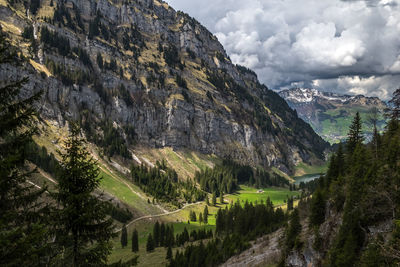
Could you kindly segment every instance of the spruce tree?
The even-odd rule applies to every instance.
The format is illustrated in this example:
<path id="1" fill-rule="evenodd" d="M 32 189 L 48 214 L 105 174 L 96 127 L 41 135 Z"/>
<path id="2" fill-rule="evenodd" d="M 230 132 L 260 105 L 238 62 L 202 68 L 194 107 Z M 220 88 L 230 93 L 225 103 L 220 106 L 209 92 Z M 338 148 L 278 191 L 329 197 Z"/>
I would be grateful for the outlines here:
<path id="1" fill-rule="evenodd" d="M 160 241 L 160 246 L 165 246 L 165 227 L 164 223 L 161 223 L 160 230 L 160 238 L 159 243 Z"/>
<path id="2" fill-rule="evenodd" d="M 357 112 L 350 127 L 347 140 L 347 150 L 349 154 L 353 153 L 357 145 L 362 144 L 364 138 L 362 134 L 362 123 L 361 118 L 359 112 Z"/>
<path id="3" fill-rule="evenodd" d="M 196 214 L 195 211 L 190 211 L 190 221 L 196 222 L 197 220 Z"/>
<path id="4" fill-rule="evenodd" d="M 138 252 L 139 250 L 138 236 L 138 232 L 135 228 L 132 234 L 132 252 Z"/>
<path id="5" fill-rule="evenodd" d="M 206 224 L 208 224 L 208 208 L 206 205 L 203 212 L 203 222 Z"/>
<path id="6" fill-rule="evenodd" d="M 122 248 L 125 248 L 126 247 L 128 243 L 128 239 L 126 226 L 124 223 L 121 233 L 121 242 Z"/>
<path id="7" fill-rule="evenodd" d="M 324 222 L 325 218 L 325 200 L 323 195 L 320 189 L 313 194 L 311 205 L 310 223 L 313 225 L 318 226 Z"/>
<path id="8" fill-rule="evenodd" d="M 287 200 L 287 209 L 288 211 L 293 210 L 293 197 L 288 197 Z"/>
<path id="9" fill-rule="evenodd" d="M 153 229 L 153 234 L 154 246 L 157 247 L 158 247 L 160 242 L 159 243 L 160 239 L 160 225 L 158 221 L 157 221 L 154 226 Z"/>
<path id="10" fill-rule="evenodd" d="M 202 224 L 203 222 L 203 216 L 201 212 L 200 211 L 199 218 L 199 223 Z"/>
<path id="11" fill-rule="evenodd" d="M 44 258 L 49 251 L 48 232 L 46 217 L 47 207 L 40 199 L 45 189 L 38 189 L 27 182 L 33 172 L 23 171 L 25 166 L 25 158 L 24 149 L 31 139 L 36 130 L 35 111 L 33 104 L 39 99 L 40 94 L 22 98 L 18 97 L 21 89 L 28 79 L 24 78 L 20 80 L 0 80 L 0 87 L 0 266 L 27 266 L 46 265 Z M 0 65 L 7 64 L 14 64 L 19 62 L 18 57 L 7 41 L 0 26 Z"/>
<path id="12" fill-rule="evenodd" d="M 168 260 L 172 259 L 172 251 L 171 246 L 168 246 L 167 254 L 166 255 L 166 259 Z"/>
<path id="13" fill-rule="evenodd" d="M 300 233 L 302 228 L 300 223 L 300 219 L 299 215 L 298 208 L 297 208 L 292 212 L 288 228 L 286 234 L 286 248 L 289 250 L 293 248 L 295 244 L 299 234 Z"/>
<path id="14" fill-rule="evenodd" d="M 146 245 L 146 250 L 147 252 L 151 252 L 154 251 L 155 245 L 154 246 L 154 242 L 151 232 L 148 236 L 148 237 Z"/>
<path id="15" fill-rule="evenodd" d="M 100 182 L 99 171 L 94 160 L 84 146 L 84 141 L 80 136 L 80 129 L 76 124 L 72 124 L 71 133 L 65 143 L 65 152 L 59 152 L 61 159 L 61 169 L 57 188 L 58 192 L 53 195 L 60 208 L 56 215 L 57 224 L 57 241 L 64 247 L 63 260 L 68 264 L 75 266 L 100 265 L 105 264 L 107 260 L 107 256 L 111 253 L 112 247 L 111 239 L 115 236 L 113 223 L 111 218 L 107 218 L 108 207 L 107 203 L 100 202 L 97 197 L 93 195 L 94 191 L 99 187 Z"/>
<path id="16" fill-rule="evenodd" d="M 212 197 L 212 205 L 215 206 L 216 206 L 216 194 L 217 193 L 213 192 Z"/>
<path id="17" fill-rule="evenodd" d="M 391 108 L 387 109 L 386 111 L 386 115 L 390 120 L 397 121 L 400 119 L 400 87 L 393 92 L 393 96 L 392 99 L 388 102 L 391 104 Z"/>

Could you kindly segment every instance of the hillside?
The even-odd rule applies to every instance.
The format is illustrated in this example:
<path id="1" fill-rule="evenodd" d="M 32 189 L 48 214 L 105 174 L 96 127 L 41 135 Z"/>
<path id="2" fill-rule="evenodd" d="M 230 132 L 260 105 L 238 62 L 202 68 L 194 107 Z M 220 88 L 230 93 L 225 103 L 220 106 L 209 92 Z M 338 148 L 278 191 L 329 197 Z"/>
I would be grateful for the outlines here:
<path id="1" fill-rule="evenodd" d="M 375 97 L 366 97 L 362 95 L 351 96 L 319 91 L 314 89 L 293 88 L 295 89 L 283 90 L 278 94 L 285 99 L 291 108 L 295 109 L 300 118 L 309 123 L 316 132 L 323 138 L 331 143 L 337 143 L 346 139 L 347 131 L 352 119 L 357 111 L 360 113 L 363 120 L 364 129 L 367 139 L 371 139 L 373 130 L 373 125 L 370 120 L 372 108 L 377 108 L 380 114 L 378 114 L 377 127 L 378 131 L 382 131 L 386 122 L 383 116 L 383 110 L 387 107 L 386 103 Z"/>
<path id="2" fill-rule="evenodd" d="M 312 198 L 301 198 L 297 208 L 291 214 L 288 224 L 275 232 L 264 236 L 252 242 L 250 246 L 240 254 L 234 256 L 223 266 L 244 266 L 248 265 L 267 266 L 320 266 L 330 266 L 334 267 L 349 266 L 400 266 L 400 224 L 399 215 L 400 201 L 398 188 L 399 184 L 399 166 L 400 158 L 399 147 L 400 125 L 399 116 L 396 112 L 398 103 L 391 113 L 392 117 L 382 134 L 377 134 L 367 145 L 361 142 L 363 134 L 358 119 L 355 118 L 351 126 L 351 141 L 345 145 L 339 144 L 337 152 L 332 155 L 327 173 L 316 180 L 305 185 L 312 191 Z M 400 88 L 395 93 L 396 102 L 399 98 Z"/>
<path id="3" fill-rule="evenodd" d="M 1 78 L 29 76 L 25 94 L 40 90 L 45 91 L 40 106 L 40 114 L 48 122 L 61 128 L 70 120 L 79 121 L 91 142 L 102 148 L 104 154 L 110 157 L 120 156 L 129 160 L 132 156 L 129 151 L 134 148 L 154 149 L 171 148 L 175 151 L 195 152 L 206 155 L 215 155 L 220 158 L 231 158 L 254 166 L 275 167 L 288 174 L 294 173 L 294 166 L 301 162 L 310 164 L 322 160 L 327 144 L 289 108 L 283 99 L 258 81 L 254 72 L 243 67 L 233 65 L 218 40 L 206 29 L 195 20 L 182 12 L 176 12 L 164 2 L 143 0 L 133 2 L 100 0 L 80 1 L 57 1 L 49 0 L 35 1 L 1 1 L 0 2 L 0 24 L 29 63 L 21 68 L 9 65 L 1 72 Z"/>

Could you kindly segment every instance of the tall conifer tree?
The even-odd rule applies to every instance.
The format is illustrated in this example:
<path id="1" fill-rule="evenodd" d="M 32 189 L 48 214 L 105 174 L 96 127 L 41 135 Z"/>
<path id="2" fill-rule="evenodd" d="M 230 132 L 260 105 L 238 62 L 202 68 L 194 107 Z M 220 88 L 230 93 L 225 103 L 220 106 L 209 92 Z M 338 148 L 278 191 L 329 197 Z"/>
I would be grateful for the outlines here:
<path id="1" fill-rule="evenodd" d="M 61 168 L 58 186 L 58 192 L 53 195 L 58 203 L 60 208 L 57 214 L 57 240 L 64 248 L 63 260 L 67 263 L 76 266 L 99 265 L 105 264 L 107 260 L 107 256 L 111 253 L 112 247 L 111 238 L 115 236 L 113 223 L 111 218 L 107 218 L 108 205 L 99 201 L 97 197 L 93 195 L 94 191 L 99 187 L 100 182 L 99 171 L 94 160 L 84 146 L 84 141 L 80 136 L 80 129 L 77 125 L 72 124 L 70 135 L 65 143 L 65 152 L 60 152 L 61 160 Z"/>
<path id="2" fill-rule="evenodd" d="M 132 234 L 132 252 L 138 252 L 139 250 L 138 236 L 138 232 L 135 228 Z"/>
<path id="3" fill-rule="evenodd" d="M 151 232 L 148 236 L 148 237 L 146 245 L 146 250 L 147 252 L 151 252 L 154 251 L 155 245 L 154 246 L 154 242 Z"/>
<path id="4" fill-rule="evenodd" d="M 19 98 L 21 87 L 27 82 L 26 78 L 19 80 L 0 80 L 0 87 L 0 266 L 28 266 L 45 265 L 43 261 L 48 251 L 48 231 L 44 214 L 48 211 L 46 205 L 40 202 L 40 197 L 45 189 L 39 190 L 27 182 L 32 172 L 22 172 L 25 162 L 24 150 L 36 130 L 34 117 L 35 113 L 34 102 L 39 99 L 40 93 L 26 98 Z M 18 63 L 18 57 L 11 47 L 0 27 L 0 65 Z"/>
<path id="5" fill-rule="evenodd" d="M 347 149 L 348 153 L 352 154 L 354 151 L 357 145 L 362 143 L 364 139 L 363 135 L 362 134 L 362 123 L 361 118 L 359 112 L 357 112 L 350 127 L 347 140 Z"/>
<path id="6" fill-rule="evenodd" d="M 128 239 L 126 226 L 124 223 L 121 233 L 121 244 L 123 248 L 127 246 L 128 242 Z"/>

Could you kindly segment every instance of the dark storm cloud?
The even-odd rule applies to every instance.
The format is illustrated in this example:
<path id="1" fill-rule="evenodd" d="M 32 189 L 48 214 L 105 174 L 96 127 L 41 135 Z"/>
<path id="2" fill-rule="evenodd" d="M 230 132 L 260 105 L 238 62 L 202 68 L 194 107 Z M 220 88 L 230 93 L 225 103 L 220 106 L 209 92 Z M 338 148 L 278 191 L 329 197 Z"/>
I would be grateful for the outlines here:
<path id="1" fill-rule="evenodd" d="M 336 91 L 353 94 L 359 93 L 377 96 L 385 99 L 389 98 L 392 91 L 400 85 L 400 5 L 400 0 L 362 1 L 326 0 L 249 0 L 245 1 L 235 0 L 205 0 L 201 1 L 171 0 L 169 2 L 173 7 L 184 11 L 195 17 L 215 34 L 226 49 L 233 62 L 246 66 L 255 70 L 259 76 L 260 80 L 273 89 L 287 88 L 296 85 L 308 85 L 327 91 Z"/>

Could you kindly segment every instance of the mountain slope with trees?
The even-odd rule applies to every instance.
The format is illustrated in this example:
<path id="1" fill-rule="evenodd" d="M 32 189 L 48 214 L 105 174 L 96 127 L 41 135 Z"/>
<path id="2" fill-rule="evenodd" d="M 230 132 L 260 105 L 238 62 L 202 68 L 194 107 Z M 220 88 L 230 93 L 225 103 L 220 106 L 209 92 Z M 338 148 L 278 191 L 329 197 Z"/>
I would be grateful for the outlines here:
<path id="1" fill-rule="evenodd" d="M 390 119 L 383 134 L 379 134 L 376 128 L 372 130 L 373 134 L 372 140 L 366 144 L 360 115 L 356 113 L 349 130 L 346 145 L 340 145 L 337 152 L 332 155 L 327 174 L 321 177 L 313 194 L 312 200 L 299 204 L 299 210 L 303 217 L 308 217 L 302 223 L 308 230 L 299 237 L 295 248 L 290 247 L 284 252 L 282 264 L 293 266 L 304 266 L 310 263 L 326 266 L 398 266 L 400 262 L 400 196 L 399 192 L 400 180 L 400 117 L 398 111 L 400 107 L 400 88 L 394 94 L 392 101 L 393 105 L 387 114 Z"/>

